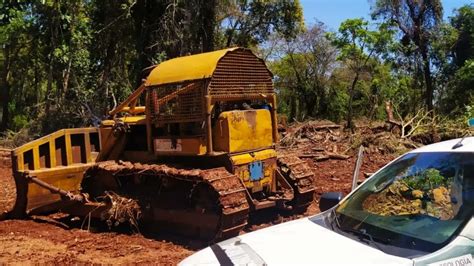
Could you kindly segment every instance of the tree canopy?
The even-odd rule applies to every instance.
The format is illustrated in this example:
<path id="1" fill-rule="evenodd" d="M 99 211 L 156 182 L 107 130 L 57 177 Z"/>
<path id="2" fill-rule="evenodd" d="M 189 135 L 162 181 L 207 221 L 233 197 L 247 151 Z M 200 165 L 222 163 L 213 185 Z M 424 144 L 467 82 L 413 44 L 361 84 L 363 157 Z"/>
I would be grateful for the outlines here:
<path id="1" fill-rule="evenodd" d="M 151 66 L 170 58 L 235 46 L 244 46 L 252 49 L 263 57 L 274 74 L 275 87 L 279 97 L 279 112 L 291 121 L 305 119 L 310 117 L 338 121 L 345 120 L 350 128 L 354 118 L 386 119 L 385 106 L 388 101 L 402 117 L 416 114 L 420 108 L 426 108 L 439 115 L 450 117 L 472 115 L 474 94 L 474 5 L 464 5 L 443 21 L 443 9 L 441 1 L 385 0 L 372 1 L 372 20 L 353 18 L 343 21 L 337 31 L 331 32 L 321 21 L 305 25 L 302 6 L 298 0 L 271 0 L 267 1 L 237 0 L 70 0 L 13 0 L 0 2 L 0 62 L 1 132 L 29 129 L 31 135 L 42 135 L 63 127 L 95 125 L 106 116 L 107 112 L 130 94 L 145 78 Z"/>

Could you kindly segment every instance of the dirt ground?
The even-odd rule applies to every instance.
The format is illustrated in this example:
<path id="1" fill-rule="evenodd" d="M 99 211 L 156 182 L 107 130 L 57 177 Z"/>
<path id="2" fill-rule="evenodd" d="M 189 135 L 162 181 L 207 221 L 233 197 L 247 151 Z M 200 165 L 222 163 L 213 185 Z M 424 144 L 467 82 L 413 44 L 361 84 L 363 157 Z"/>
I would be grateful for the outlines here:
<path id="1" fill-rule="evenodd" d="M 208 243 L 171 235 L 161 235 L 145 236 L 138 234 L 129 234 L 105 231 L 93 232 L 81 230 L 80 226 L 69 228 L 50 222 L 41 221 L 41 219 L 29 219 L 27 220 L 8 220 L 0 221 L 0 263 L 15 264 L 36 264 L 40 263 L 57 264 L 89 264 L 93 263 L 116 264 L 148 264 L 173 265 L 198 250 L 205 247 Z M 314 170 L 316 177 L 316 199 L 304 215 L 282 217 L 273 211 L 265 210 L 251 216 L 249 224 L 243 233 L 255 230 L 286 221 L 318 213 L 319 209 L 317 205 L 321 194 L 330 191 L 342 191 L 346 193 L 350 191 L 352 177 L 355 161 L 355 155 L 347 159 L 331 159 L 314 162 L 312 158 L 306 158 Z M 15 200 L 15 189 L 10 169 L 3 166 L 0 170 L 0 214 L 12 207 Z M 374 172 L 379 168 L 394 158 L 394 155 L 377 152 L 368 152 L 364 157 L 361 174 Z M 326 144 L 339 146 L 333 149 L 343 151 L 350 143 L 346 140 L 345 142 L 336 140 L 332 143 Z M 299 143 L 299 151 L 302 147 L 311 150 L 315 143 Z"/>

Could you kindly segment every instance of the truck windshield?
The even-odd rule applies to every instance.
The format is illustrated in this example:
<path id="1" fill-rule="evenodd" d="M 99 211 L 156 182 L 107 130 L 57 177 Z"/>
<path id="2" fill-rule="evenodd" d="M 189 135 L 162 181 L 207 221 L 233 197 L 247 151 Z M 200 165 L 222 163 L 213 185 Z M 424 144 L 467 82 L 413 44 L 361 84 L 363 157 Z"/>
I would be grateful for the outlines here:
<path id="1" fill-rule="evenodd" d="M 422 253 L 436 251 L 450 242 L 462 229 L 474 213 L 474 153 L 434 152 L 429 153 L 410 153 L 398 159 L 383 169 L 365 183 L 353 194 L 343 202 L 334 212 L 339 228 L 349 232 L 362 232 L 375 241 L 392 246 L 413 250 L 417 250 Z"/>

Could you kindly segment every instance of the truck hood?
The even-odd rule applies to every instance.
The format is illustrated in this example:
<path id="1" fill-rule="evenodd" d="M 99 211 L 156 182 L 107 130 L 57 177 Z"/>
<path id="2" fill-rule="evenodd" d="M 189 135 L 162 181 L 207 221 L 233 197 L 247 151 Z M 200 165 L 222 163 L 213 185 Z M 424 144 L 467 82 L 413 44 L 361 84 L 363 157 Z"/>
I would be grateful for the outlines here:
<path id="1" fill-rule="evenodd" d="M 414 265 L 412 260 L 391 255 L 336 233 L 311 221 L 307 218 L 301 219 L 266 228 L 258 231 L 246 234 L 215 244 L 196 253 L 182 261 L 179 265 L 240 265 L 244 264 L 251 265 L 270 265 L 321 264 L 372 265 Z"/>

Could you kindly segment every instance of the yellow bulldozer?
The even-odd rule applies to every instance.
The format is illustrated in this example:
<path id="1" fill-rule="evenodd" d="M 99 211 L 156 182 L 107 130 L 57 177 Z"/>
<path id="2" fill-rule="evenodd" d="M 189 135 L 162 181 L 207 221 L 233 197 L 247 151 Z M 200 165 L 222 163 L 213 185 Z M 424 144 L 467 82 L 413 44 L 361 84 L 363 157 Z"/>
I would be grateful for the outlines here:
<path id="1" fill-rule="evenodd" d="M 266 208 L 276 208 L 292 212 L 303 212 L 313 200 L 314 188 L 314 173 L 305 162 L 294 156 L 277 154 L 275 146 L 278 140 L 276 102 L 271 73 L 263 61 L 246 48 L 232 48 L 171 59 L 153 67 L 144 83 L 122 103 L 109 112 L 110 119 L 102 121 L 100 127 L 63 129 L 19 147 L 12 152 L 13 171 L 17 189 L 17 200 L 9 216 L 14 217 L 60 211 L 73 215 L 106 220 L 111 226 L 126 222 L 154 230 L 167 230 L 208 239 L 221 239 L 236 235 L 247 223 L 249 213 Z"/>

